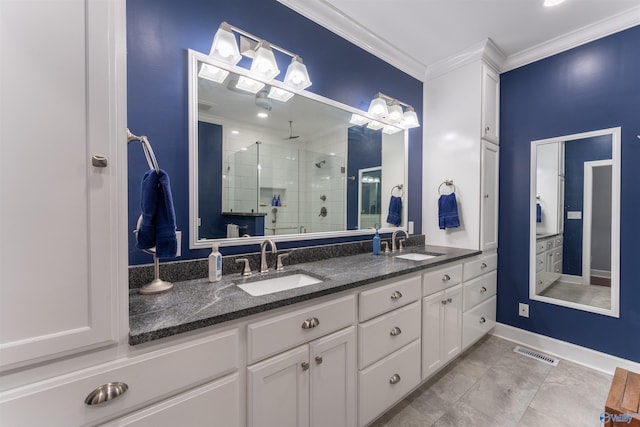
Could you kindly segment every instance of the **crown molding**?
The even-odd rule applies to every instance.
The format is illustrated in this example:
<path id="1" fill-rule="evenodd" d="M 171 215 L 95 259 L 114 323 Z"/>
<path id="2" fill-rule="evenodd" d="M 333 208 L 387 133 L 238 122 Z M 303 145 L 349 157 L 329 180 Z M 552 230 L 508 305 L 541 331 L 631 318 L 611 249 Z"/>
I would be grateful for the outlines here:
<path id="1" fill-rule="evenodd" d="M 497 71 L 500 70 L 506 58 L 504 54 L 491 39 L 486 39 L 478 43 L 457 54 L 435 63 L 431 65 L 427 68 L 425 81 L 431 80 L 443 75 L 455 69 L 480 60 L 484 60 L 489 65 Z"/>
<path id="2" fill-rule="evenodd" d="M 500 72 L 506 72 L 579 46 L 640 24 L 640 6 L 594 23 L 519 52 L 508 56 L 500 68 Z"/>
<path id="3" fill-rule="evenodd" d="M 297 0 L 278 0 L 278 2 L 293 10 L 336 34 L 420 81 L 424 81 L 427 66 L 407 53 L 367 29 L 324 0 L 305 1 Z"/>

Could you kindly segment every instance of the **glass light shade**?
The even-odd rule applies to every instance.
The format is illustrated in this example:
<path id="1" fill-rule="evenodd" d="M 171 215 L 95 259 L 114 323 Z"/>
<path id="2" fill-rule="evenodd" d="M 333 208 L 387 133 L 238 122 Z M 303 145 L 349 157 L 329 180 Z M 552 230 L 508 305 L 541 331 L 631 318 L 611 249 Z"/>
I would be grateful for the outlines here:
<path id="1" fill-rule="evenodd" d="M 399 104 L 395 103 L 388 107 L 388 114 L 386 118 L 390 121 L 394 123 L 399 123 L 404 119 L 402 107 Z"/>
<path id="2" fill-rule="evenodd" d="M 369 119 L 365 117 L 358 114 L 353 113 L 350 120 L 350 123 L 358 126 L 363 125 L 369 123 Z"/>
<path id="3" fill-rule="evenodd" d="M 386 117 L 389 113 L 387 106 L 386 101 L 380 97 L 375 97 L 371 102 L 369 107 L 368 112 L 375 117 L 381 118 Z"/>
<path id="4" fill-rule="evenodd" d="M 291 92 L 275 87 L 272 86 L 267 96 L 272 99 L 274 99 L 278 101 L 285 102 L 289 100 L 290 98 L 294 96 L 295 95 Z"/>
<path id="5" fill-rule="evenodd" d="M 203 63 L 198 74 L 199 77 L 216 82 L 217 83 L 221 83 L 225 80 L 229 73 L 229 71 L 224 70 L 209 64 Z"/>
<path id="6" fill-rule="evenodd" d="M 270 80 L 279 74 L 280 70 L 278 69 L 274 54 L 269 44 L 263 41 L 259 43 L 250 68 L 250 72 L 259 77 L 265 80 Z"/>
<path id="7" fill-rule="evenodd" d="M 219 60 L 223 61 L 232 65 L 236 65 L 240 61 L 241 57 L 235 36 L 231 31 L 231 27 L 227 23 L 223 22 L 215 34 L 209 56 Z"/>
<path id="8" fill-rule="evenodd" d="M 284 83 L 289 86 L 297 90 L 301 90 L 304 89 L 312 84 L 310 80 L 308 72 L 300 57 L 295 56 L 288 67 L 284 79 Z"/>
<path id="9" fill-rule="evenodd" d="M 256 93 L 263 88 L 265 84 L 252 79 L 248 78 L 244 76 L 240 76 L 236 84 L 236 88 L 252 93 Z"/>
<path id="10" fill-rule="evenodd" d="M 405 128 L 406 129 L 418 127 L 420 126 L 417 116 L 417 115 L 412 107 L 408 107 L 404 114 L 404 118 L 401 123 L 401 126 Z"/>
<path id="11" fill-rule="evenodd" d="M 394 134 L 399 132 L 403 130 L 404 129 L 391 125 L 385 125 L 383 129 L 382 130 L 383 133 L 388 134 Z"/>
<path id="12" fill-rule="evenodd" d="M 384 123 L 379 122 L 374 120 L 372 120 L 367 124 L 367 128 L 374 130 L 379 130 L 383 128 L 385 126 Z"/>

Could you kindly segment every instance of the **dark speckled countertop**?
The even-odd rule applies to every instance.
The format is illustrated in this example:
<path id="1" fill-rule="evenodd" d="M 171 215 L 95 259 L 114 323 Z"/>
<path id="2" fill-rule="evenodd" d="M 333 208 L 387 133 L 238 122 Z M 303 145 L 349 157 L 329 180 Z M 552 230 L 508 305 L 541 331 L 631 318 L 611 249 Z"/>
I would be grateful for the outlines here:
<path id="1" fill-rule="evenodd" d="M 270 310 L 334 293 L 437 266 L 449 262 L 479 254 L 479 251 L 432 246 L 409 247 L 401 253 L 374 256 L 370 253 L 339 257 L 287 266 L 283 272 L 270 271 L 264 274 L 255 273 L 247 278 L 242 278 L 238 273 L 226 275 L 218 283 L 210 283 L 206 278 L 176 282 L 170 292 L 153 295 L 141 295 L 134 289 L 129 292 L 130 312 L 130 344 L 135 345 Z M 237 287 L 237 283 L 291 274 L 295 272 L 307 273 L 322 279 L 321 283 L 261 296 L 252 296 Z M 437 257 L 422 261 L 401 260 L 393 256 L 413 252 L 443 254 Z"/>

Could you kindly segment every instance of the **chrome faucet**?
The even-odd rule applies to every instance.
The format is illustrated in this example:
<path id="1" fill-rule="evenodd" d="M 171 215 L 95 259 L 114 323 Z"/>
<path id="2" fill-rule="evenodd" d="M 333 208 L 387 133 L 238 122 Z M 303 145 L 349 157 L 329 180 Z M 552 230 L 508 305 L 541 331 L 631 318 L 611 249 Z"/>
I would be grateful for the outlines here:
<path id="1" fill-rule="evenodd" d="M 275 254 L 276 252 L 277 254 L 277 248 L 275 243 L 270 239 L 265 239 L 261 244 L 261 256 L 260 273 L 268 272 L 269 270 L 266 259 L 266 249 L 267 245 L 271 244 L 271 253 Z"/>
<path id="2" fill-rule="evenodd" d="M 396 237 L 399 232 L 405 233 L 404 234 L 406 239 L 408 239 L 408 234 L 405 230 L 401 229 L 400 229 L 393 232 L 391 240 L 392 246 L 391 252 L 393 253 L 397 251 L 398 250 L 402 250 L 402 239 L 399 246 L 399 249 L 396 249 Z"/>

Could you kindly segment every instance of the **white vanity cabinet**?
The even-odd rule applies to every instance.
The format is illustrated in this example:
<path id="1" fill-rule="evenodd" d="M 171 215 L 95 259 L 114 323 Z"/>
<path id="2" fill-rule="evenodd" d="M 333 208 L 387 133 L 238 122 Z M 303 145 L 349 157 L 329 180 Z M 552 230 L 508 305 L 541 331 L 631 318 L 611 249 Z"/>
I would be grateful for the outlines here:
<path id="1" fill-rule="evenodd" d="M 422 325 L 422 379 L 428 378 L 450 360 L 460 353 L 462 346 L 462 287 L 461 283 L 462 275 L 462 264 L 455 264 L 427 273 L 423 274 L 423 292 L 425 296 L 422 301 L 423 312 Z"/>
<path id="2" fill-rule="evenodd" d="M 356 418 L 356 359 L 355 316 L 355 295 L 347 295 L 248 325 L 248 361 L 264 359 L 247 367 L 247 426 L 354 426 Z M 299 345 L 288 351 L 292 345 Z"/>
<path id="3" fill-rule="evenodd" d="M 481 130 L 482 138 L 496 144 L 500 143 L 499 142 L 499 74 L 491 67 L 484 62 L 481 67 L 482 80 L 481 85 Z"/>
<path id="4" fill-rule="evenodd" d="M 498 244 L 498 187 L 499 183 L 498 179 L 499 163 L 499 146 L 482 140 L 481 169 L 481 206 L 480 217 L 481 221 L 480 238 L 480 250 L 485 251 L 497 248 Z"/>
<path id="5" fill-rule="evenodd" d="M 538 294 L 542 292 L 550 286 L 561 277 L 562 273 L 563 251 L 563 234 L 553 236 L 541 237 L 536 240 L 536 293 Z"/>
<path id="6" fill-rule="evenodd" d="M 463 289 L 464 297 L 462 331 L 462 348 L 466 349 L 491 330 L 496 325 L 497 279 L 497 253 L 488 253 L 463 263 Z"/>
<path id="7" fill-rule="evenodd" d="M 2 53 L 0 112 L 3 140 L 0 157 L 0 218 L 0 233 L 3 241 L 0 258 L 0 372 L 116 343 L 118 339 L 118 282 L 126 283 L 126 249 L 119 255 L 121 220 L 126 210 L 126 200 L 118 196 L 118 171 L 126 163 L 125 109 L 119 108 L 126 104 L 125 87 L 117 76 L 126 74 L 124 58 L 124 34 L 117 25 L 124 25 L 124 1 L 51 0 L 44 2 L 3 2 L 0 17 L 0 42 Z"/>

